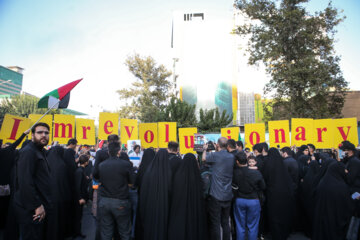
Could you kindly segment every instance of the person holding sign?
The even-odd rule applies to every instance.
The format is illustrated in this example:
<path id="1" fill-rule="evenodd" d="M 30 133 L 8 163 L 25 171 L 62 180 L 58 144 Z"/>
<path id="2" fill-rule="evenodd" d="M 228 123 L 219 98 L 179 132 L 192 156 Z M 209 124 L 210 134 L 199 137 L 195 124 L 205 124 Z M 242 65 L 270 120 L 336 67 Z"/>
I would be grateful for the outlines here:
<path id="1" fill-rule="evenodd" d="M 50 127 L 45 123 L 40 122 L 34 125 L 32 129 L 32 141 L 29 143 L 22 149 L 20 151 L 16 169 L 17 170 L 16 179 L 15 206 L 20 227 L 20 232 L 22 240 L 33 239 L 44 239 L 44 221 L 47 213 L 51 208 L 51 203 L 50 172 L 48 163 L 46 157 L 46 153 L 44 147 L 48 144 Z"/>

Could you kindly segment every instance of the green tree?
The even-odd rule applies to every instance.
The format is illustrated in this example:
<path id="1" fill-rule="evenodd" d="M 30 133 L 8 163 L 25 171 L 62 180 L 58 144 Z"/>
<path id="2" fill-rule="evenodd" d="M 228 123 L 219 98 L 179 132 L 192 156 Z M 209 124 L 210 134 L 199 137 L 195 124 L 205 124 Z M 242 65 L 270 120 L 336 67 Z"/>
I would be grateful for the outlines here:
<path id="1" fill-rule="evenodd" d="M 132 87 L 128 89 L 125 88 L 117 91 L 121 100 L 126 100 L 127 104 L 125 106 L 121 107 L 119 112 L 122 117 L 138 119 L 143 122 L 154 122 L 159 114 L 165 107 L 171 97 L 175 96 L 175 83 L 170 78 L 172 73 L 166 69 L 164 65 L 158 65 L 152 57 L 142 57 L 138 54 L 136 54 L 127 58 L 125 63 L 129 70 L 137 79 L 132 83 Z"/>
<path id="2" fill-rule="evenodd" d="M 26 117 L 26 118 L 31 114 L 41 114 L 45 113 L 48 109 L 38 108 L 37 107 L 37 103 L 38 105 L 39 98 L 38 98 L 34 96 L 23 94 L 19 94 L 21 95 L 14 95 L 10 97 L 12 98 L 6 98 L 1 101 L 0 106 L 0 118 L 1 124 L 6 113 L 22 117 Z M 51 110 L 49 114 L 53 114 L 60 113 L 60 110 Z"/>
<path id="3" fill-rule="evenodd" d="M 265 0 L 236 0 L 235 5 L 251 22 L 237 27 L 234 32 L 240 35 L 249 37 L 248 45 L 249 61 L 251 65 L 261 62 L 265 65 L 267 72 L 272 79 L 264 87 L 264 96 L 273 99 L 267 104 L 272 106 L 273 111 L 268 111 L 264 109 L 267 120 L 274 119 L 287 119 L 293 117 L 306 117 L 317 118 L 340 117 L 348 84 L 343 77 L 339 65 L 340 58 L 334 54 L 334 36 L 336 32 L 335 27 L 345 18 L 340 16 L 338 10 L 330 4 L 325 9 L 312 15 L 302 6 L 309 0 L 283 0 L 279 1 Z"/>
<path id="4" fill-rule="evenodd" d="M 197 124 L 196 114 L 195 113 L 196 105 L 192 104 L 188 104 L 188 103 L 177 98 L 173 97 L 165 108 L 160 114 L 157 121 L 162 121 L 177 122 L 177 126 L 178 128 L 187 127 L 195 127 Z"/>
<path id="5" fill-rule="evenodd" d="M 220 113 L 218 108 L 206 110 L 200 109 L 199 112 L 199 121 L 197 126 L 198 128 L 198 132 L 204 133 L 215 132 L 220 132 L 221 128 L 228 126 L 232 121 L 232 114 L 228 115 L 226 111 L 227 110 L 223 110 L 221 114 Z"/>

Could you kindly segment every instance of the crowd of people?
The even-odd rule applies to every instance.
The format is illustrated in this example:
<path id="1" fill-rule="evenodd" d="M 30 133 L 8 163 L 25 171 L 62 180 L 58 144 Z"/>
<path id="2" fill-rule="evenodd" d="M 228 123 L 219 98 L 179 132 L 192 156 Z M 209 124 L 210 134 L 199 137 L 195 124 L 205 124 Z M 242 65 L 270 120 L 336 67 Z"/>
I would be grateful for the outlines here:
<path id="1" fill-rule="evenodd" d="M 141 149 L 139 145 L 134 146 L 133 155 L 142 160 L 139 167 L 133 165 L 126 151 L 122 149 L 118 135 L 110 135 L 101 147 L 78 146 L 76 139 L 71 139 L 65 148 L 55 143 L 48 148 L 50 127 L 44 123 L 38 123 L 32 129 L 31 140 L 26 140 L 18 152 L 16 148 L 30 131 L 26 131 L 15 143 L 3 145 L 0 151 L 0 239 L 67 239 L 83 237 L 81 222 L 84 205 L 91 203 L 96 223 L 96 239 L 183 240 L 198 240 L 263 239 L 268 236 L 275 240 L 287 239 L 293 231 L 302 232 L 309 238 L 316 240 L 346 239 L 349 233 L 356 236 L 359 226 L 350 228 L 350 222 L 360 216 L 360 162 L 357 149 L 351 142 L 344 141 L 338 150 L 318 151 L 310 144 L 299 147 L 268 148 L 266 143 L 255 144 L 251 149 L 244 149 L 243 142 L 221 137 L 216 144 L 211 143 L 203 145 L 203 152 L 191 153 L 180 156 L 178 142 L 169 142 L 167 149 Z"/>

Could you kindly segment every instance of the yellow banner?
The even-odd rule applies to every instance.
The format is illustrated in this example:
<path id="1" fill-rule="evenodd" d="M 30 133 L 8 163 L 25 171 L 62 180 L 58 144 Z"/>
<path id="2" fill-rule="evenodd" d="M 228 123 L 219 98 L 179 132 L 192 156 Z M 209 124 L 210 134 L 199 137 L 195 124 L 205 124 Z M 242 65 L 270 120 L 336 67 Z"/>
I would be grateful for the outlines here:
<path id="1" fill-rule="evenodd" d="M 334 138 L 334 148 L 337 148 L 342 141 L 349 141 L 355 145 L 356 148 L 359 144 L 358 140 L 357 119 L 358 118 L 346 118 L 344 119 L 335 119 L 333 120 L 335 129 Z"/>
<path id="2" fill-rule="evenodd" d="M 94 120 L 78 118 L 76 120 L 76 139 L 78 140 L 78 144 L 81 145 L 95 145 L 95 127 Z"/>
<path id="3" fill-rule="evenodd" d="M 54 114 L 54 118 L 53 141 L 58 141 L 60 145 L 61 144 L 67 144 L 68 140 L 75 138 L 75 116 L 71 115 Z"/>
<path id="4" fill-rule="evenodd" d="M 197 152 L 193 151 L 194 145 L 194 134 L 198 133 L 197 132 L 197 128 L 179 128 L 179 140 L 180 154 L 192 153 L 196 153 Z"/>
<path id="5" fill-rule="evenodd" d="M 122 143 L 126 144 L 128 140 L 135 140 L 139 139 L 138 134 L 138 123 L 136 119 L 120 119 L 120 138 Z"/>
<path id="6" fill-rule="evenodd" d="M 286 146 L 290 146 L 289 127 L 289 121 L 287 120 L 282 120 L 280 121 L 270 121 L 268 122 L 269 134 L 269 141 L 270 147 L 275 147 L 275 148 L 279 147 L 281 148 Z"/>
<path id="7" fill-rule="evenodd" d="M 321 119 L 317 120 L 314 120 L 314 139 L 313 144 L 314 144 L 316 148 L 332 148 L 334 145 L 334 121 L 331 119 Z"/>
<path id="8" fill-rule="evenodd" d="M 251 149 L 253 146 L 254 145 L 257 143 L 265 142 L 265 124 L 263 123 L 256 123 L 254 124 L 245 124 L 245 137 L 246 147 Z"/>
<path id="9" fill-rule="evenodd" d="M 12 143 L 16 141 L 25 131 L 31 127 L 31 123 L 30 119 L 29 119 L 8 114 L 5 114 L 5 115 L 0 132 L 0 139 L 2 139 L 4 144 L 5 143 Z M 18 145 L 21 146 L 21 143 Z"/>
<path id="10" fill-rule="evenodd" d="M 239 127 L 232 127 L 228 128 L 221 128 L 221 136 L 226 138 L 228 139 L 232 139 L 236 141 L 238 141 L 239 135 Z"/>
<path id="11" fill-rule="evenodd" d="M 295 119 L 291 119 L 291 145 L 301 146 L 302 145 L 307 145 L 308 143 L 312 143 L 314 138 L 314 130 L 313 132 L 314 126 L 314 121 L 313 119 L 309 119 L 293 118 Z"/>
<path id="12" fill-rule="evenodd" d="M 176 129 L 177 123 L 175 122 L 159 122 L 158 125 L 158 147 L 161 148 L 167 148 L 170 141 L 177 141 L 177 127 Z"/>
<path id="13" fill-rule="evenodd" d="M 51 115 L 46 115 L 39 121 L 48 124 L 50 128 L 49 135 L 49 144 L 53 143 L 52 142 L 52 126 L 53 116 Z M 31 125 L 32 125 L 43 115 L 41 114 L 31 114 L 30 113 L 29 118 L 31 121 Z M 29 138 L 30 140 L 31 138 L 31 133 L 30 131 Z"/>
<path id="14" fill-rule="evenodd" d="M 99 140 L 107 140 L 108 135 L 114 134 L 118 135 L 119 131 L 118 125 L 119 119 L 119 115 L 116 113 L 99 112 L 99 121 L 98 136 Z"/>
<path id="15" fill-rule="evenodd" d="M 158 146 L 158 124 L 156 123 L 140 123 L 139 126 L 139 138 L 141 141 L 141 143 L 142 147 L 147 148 L 154 147 L 152 148 L 157 148 Z"/>

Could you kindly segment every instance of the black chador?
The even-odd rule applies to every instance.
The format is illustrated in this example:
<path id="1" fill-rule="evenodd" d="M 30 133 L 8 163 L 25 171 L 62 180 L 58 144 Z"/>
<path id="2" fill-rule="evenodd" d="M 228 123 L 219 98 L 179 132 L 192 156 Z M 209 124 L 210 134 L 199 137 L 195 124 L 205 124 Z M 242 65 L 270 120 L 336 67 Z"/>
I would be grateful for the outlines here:
<path id="1" fill-rule="evenodd" d="M 189 153 L 184 156 L 184 159 L 173 178 L 171 207 L 170 209 L 168 239 L 175 240 L 204 240 L 208 239 L 207 234 L 207 227 L 205 207 L 204 198 L 203 200 L 202 181 L 200 172 L 196 158 L 193 154 Z"/>
<path id="2" fill-rule="evenodd" d="M 317 187 L 315 195 L 315 208 L 313 226 L 313 240 L 334 240 L 345 239 L 348 224 L 350 220 L 352 211 L 353 210 L 350 190 L 345 181 L 345 165 L 340 162 L 333 162 L 328 168 L 325 175 Z"/>
<path id="3" fill-rule="evenodd" d="M 267 201 L 266 203 L 269 225 L 272 237 L 272 239 L 281 240 L 286 240 L 291 232 L 292 226 L 292 222 L 295 209 L 295 201 L 294 192 L 295 192 L 290 175 L 284 165 L 283 160 L 279 152 L 276 148 L 271 148 L 268 155 L 266 171 L 264 173 L 267 188 L 266 191 L 266 197 Z"/>
<path id="4" fill-rule="evenodd" d="M 71 196 L 71 190 L 70 185 L 68 180 L 67 167 L 64 161 L 64 151 L 63 147 L 59 146 L 55 146 L 49 151 L 47 159 L 48 159 L 50 170 L 50 184 L 52 191 L 52 197 L 53 209 L 52 214 L 48 216 L 48 220 L 49 230 L 47 234 L 47 239 L 63 239 L 72 236 L 71 227 L 68 223 L 70 218 L 71 204 L 72 201 Z"/>
<path id="5" fill-rule="evenodd" d="M 168 221 L 170 202 L 171 172 L 169 162 L 169 155 L 167 149 L 160 149 L 155 156 L 153 161 L 146 171 L 143 177 L 140 190 L 139 209 L 140 218 L 143 231 L 143 236 L 138 239 L 155 240 L 163 240 L 168 239 Z"/>

